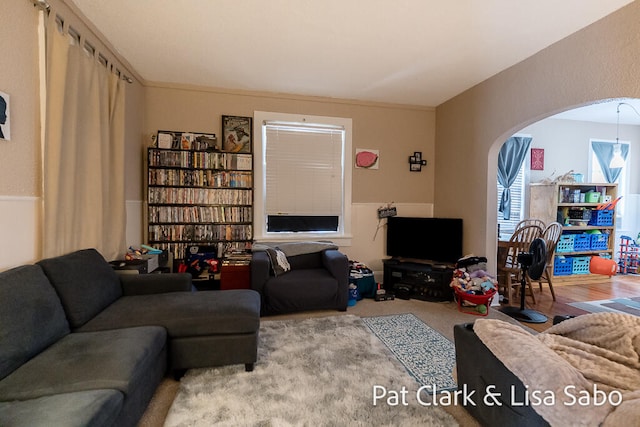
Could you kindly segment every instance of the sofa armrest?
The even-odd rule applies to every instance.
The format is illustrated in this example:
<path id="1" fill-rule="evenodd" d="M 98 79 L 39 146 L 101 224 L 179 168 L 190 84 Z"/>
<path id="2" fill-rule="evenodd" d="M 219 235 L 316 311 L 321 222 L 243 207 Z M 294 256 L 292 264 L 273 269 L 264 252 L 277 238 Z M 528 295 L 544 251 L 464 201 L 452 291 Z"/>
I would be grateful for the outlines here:
<path id="1" fill-rule="evenodd" d="M 328 270 L 338 282 L 338 309 L 346 309 L 348 301 L 349 289 L 349 264 L 347 256 L 338 250 L 333 249 L 329 249 L 322 252 L 322 260 L 324 268 Z"/>
<path id="2" fill-rule="evenodd" d="M 466 388 L 468 392 L 475 391 L 474 398 L 476 406 L 468 405 L 464 407 L 483 425 L 516 426 L 546 426 L 550 425 L 530 406 L 514 406 L 510 404 L 511 398 L 514 394 L 516 401 L 523 402 L 526 388 L 516 375 L 509 371 L 505 366 L 484 344 L 473 330 L 473 323 L 454 325 L 454 337 L 456 353 L 456 367 L 458 390 Z M 487 405 L 482 399 L 489 391 L 495 395 L 502 405 Z"/>
<path id="3" fill-rule="evenodd" d="M 168 273 L 164 274 L 135 274 L 119 275 L 124 295 L 127 296 L 135 295 L 154 294 L 172 292 L 189 292 L 193 291 L 192 278 L 190 274 L 186 273 Z"/>
<path id="4" fill-rule="evenodd" d="M 342 253 L 338 250 L 326 250 L 322 252 L 322 257 L 323 267 L 329 271 L 335 278 L 339 280 L 343 279 L 348 283 L 349 273 L 349 267 L 348 260 L 347 256 Z"/>
<path id="5" fill-rule="evenodd" d="M 257 251 L 252 253 L 252 258 L 250 266 L 251 268 L 251 289 L 255 290 L 262 294 L 264 285 L 270 276 L 271 267 L 269 258 L 266 251 Z"/>

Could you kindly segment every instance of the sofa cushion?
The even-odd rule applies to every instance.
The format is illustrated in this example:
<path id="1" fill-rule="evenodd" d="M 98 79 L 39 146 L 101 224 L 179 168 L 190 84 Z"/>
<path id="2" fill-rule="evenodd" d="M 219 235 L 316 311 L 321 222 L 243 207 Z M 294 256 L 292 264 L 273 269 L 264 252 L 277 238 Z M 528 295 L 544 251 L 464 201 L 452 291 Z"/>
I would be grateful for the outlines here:
<path id="1" fill-rule="evenodd" d="M 93 390 L 88 391 L 60 394 L 22 401 L 0 402 L 0 425 L 4 426 L 47 427 L 54 426 L 77 427 L 90 426 L 94 427 L 111 426 L 115 424 L 123 405 L 123 394 L 116 390 Z"/>
<path id="2" fill-rule="evenodd" d="M 122 288 L 117 274 L 106 260 L 94 249 L 85 249 L 61 256 L 43 260 L 38 263 L 42 268 L 59 295 L 72 328 L 78 328 L 89 320 L 122 295 Z"/>
<path id="3" fill-rule="evenodd" d="M 140 378 L 150 377 L 149 373 L 159 357 L 166 357 L 166 331 L 160 327 L 143 327 L 88 333 L 70 333 L 14 371 L 0 382 L 0 401 L 32 399 L 55 394 L 98 389 L 116 389 L 127 395 L 140 383 Z"/>
<path id="4" fill-rule="evenodd" d="M 61 338 L 69 333 L 69 326 L 60 300 L 40 267 L 35 265 L 19 267 L 0 273 L 0 299 L 2 306 L 0 313 L 0 379 L 5 377 L 34 356 Z"/>
<path id="5" fill-rule="evenodd" d="M 152 295 L 126 296 L 121 298 L 82 327 L 80 331 L 90 331 L 146 325 L 159 325 L 165 327 L 170 338 L 189 337 L 219 334 L 255 333 L 259 328 L 260 298 L 257 292 L 250 290 L 228 290 L 222 291 L 178 292 Z"/>
<path id="6" fill-rule="evenodd" d="M 338 284 L 335 278 L 326 270 L 322 268 L 315 269 L 293 270 L 285 275 L 269 279 L 264 286 L 264 292 L 268 309 L 275 313 L 297 311 L 311 309 L 335 308 L 338 297 Z"/>

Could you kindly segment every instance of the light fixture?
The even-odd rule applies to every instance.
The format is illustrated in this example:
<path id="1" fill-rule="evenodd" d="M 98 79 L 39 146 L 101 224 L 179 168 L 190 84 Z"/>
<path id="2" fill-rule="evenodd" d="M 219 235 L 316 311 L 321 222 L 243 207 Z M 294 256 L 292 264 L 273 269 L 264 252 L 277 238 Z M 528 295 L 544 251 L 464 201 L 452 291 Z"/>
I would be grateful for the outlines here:
<path id="1" fill-rule="evenodd" d="M 613 156 L 610 162 L 609 167 L 613 169 L 614 168 L 621 168 L 625 166 L 625 161 L 623 157 L 622 156 L 621 149 L 621 145 L 618 143 L 616 143 L 613 148 Z"/>
<path id="2" fill-rule="evenodd" d="M 625 164 L 625 160 L 622 156 L 622 152 L 621 145 L 619 142 L 619 128 L 620 106 L 625 103 L 619 103 L 617 107 L 617 119 L 616 138 L 616 142 L 613 147 L 613 156 L 609 164 L 609 168 L 622 168 Z"/>

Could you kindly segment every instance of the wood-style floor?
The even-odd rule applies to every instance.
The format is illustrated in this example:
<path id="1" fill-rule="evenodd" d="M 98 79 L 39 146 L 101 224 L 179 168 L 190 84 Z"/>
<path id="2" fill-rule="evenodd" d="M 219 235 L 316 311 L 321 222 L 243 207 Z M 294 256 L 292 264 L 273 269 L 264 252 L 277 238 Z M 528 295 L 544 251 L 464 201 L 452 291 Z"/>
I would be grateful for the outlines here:
<path id="1" fill-rule="evenodd" d="M 536 301 L 535 305 L 529 295 L 526 299 L 526 308 L 533 309 L 547 316 L 549 321 L 539 324 L 525 323 L 525 325 L 537 331 L 542 332 L 551 326 L 554 315 L 576 315 L 585 314 L 585 311 L 568 305 L 569 303 L 611 299 L 613 298 L 636 297 L 640 296 L 640 275 L 618 275 L 611 278 L 603 276 L 602 280 L 592 280 L 581 282 L 570 282 L 554 283 L 554 289 L 557 301 L 553 301 L 548 285 L 543 283 L 541 293 L 537 283 L 533 283 Z M 518 306 L 520 299 L 517 303 L 512 304 Z"/>

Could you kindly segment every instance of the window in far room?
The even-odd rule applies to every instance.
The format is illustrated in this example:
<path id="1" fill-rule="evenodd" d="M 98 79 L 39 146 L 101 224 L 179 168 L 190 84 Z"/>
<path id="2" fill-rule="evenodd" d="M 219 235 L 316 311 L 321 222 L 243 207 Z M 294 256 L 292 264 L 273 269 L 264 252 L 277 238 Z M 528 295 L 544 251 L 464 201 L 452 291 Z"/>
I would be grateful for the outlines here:
<path id="1" fill-rule="evenodd" d="M 627 193 L 629 172 L 629 149 L 630 145 L 628 141 L 620 141 L 618 147 L 616 147 L 616 142 L 610 141 L 605 141 L 591 140 L 590 149 L 590 174 L 589 181 L 595 183 L 605 183 L 609 182 L 618 184 L 617 195 L 623 197 L 616 206 L 616 216 L 619 218 L 624 215 L 625 205 L 625 201 Z M 611 160 L 616 149 L 620 150 L 620 154 L 624 161 L 619 168 L 611 168 Z M 601 163 L 594 148 L 599 145 L 602 151 L 601 158 L 605 163 L 605 168 L 601 167 Z M 622 221 L 616 221 L 617 227 L 621 226 Z"/>
<path id="2" fill-rule="evenodd" d="M 525 205 L 524 201 L 525 197 L 525 171 L 527 162 L 523 162 L 516 179 L 511 187 L 511 212 L 510 219 L 504 219 L 504 215 L 498 211 L 498 223 L 501 234 L 512 234 L 518 222 L 519 222 L 525 217 L 524 213 Z M 500 201 L 500 197 L 503 192 L 504 188 L 498 181 L 497 186 L 497 196 L 498 194 L 496 209 L 499 209 Z"/>
<path id="3" fill-rule="evenodd" d="M 350 238 L 351 180 L 351 119 L 262 112 L 254 112 L 256 142 L 255 147 L 255 238 L 266 240 L 330 239 L 337 243 L 337 239 Z"/>
<path id="4" fill-rule="evenodd" d="M 526 185 L 529 178 L 531 145 L 532 135 L 516 134 L 506 140 L 500 149 L 498 157 L 497 186 L 497 219 L 499 234 L 498 238 L 508 238 L 513 232 L 520 221 L 527 216 L 526 209 Z M 509 192 L 505 191 L 510 182 Z"/>

